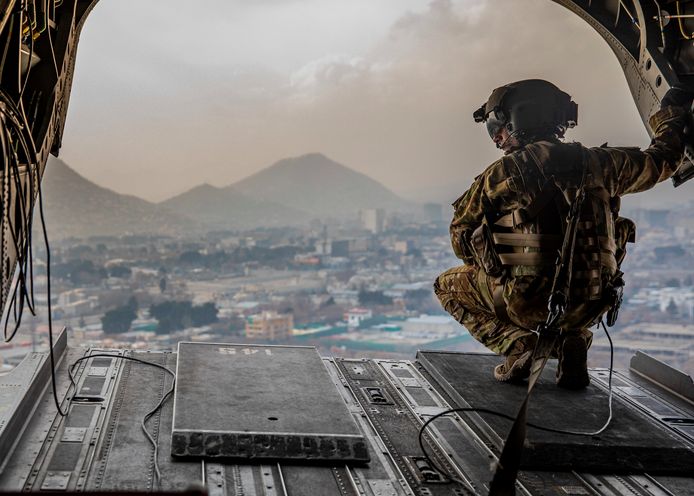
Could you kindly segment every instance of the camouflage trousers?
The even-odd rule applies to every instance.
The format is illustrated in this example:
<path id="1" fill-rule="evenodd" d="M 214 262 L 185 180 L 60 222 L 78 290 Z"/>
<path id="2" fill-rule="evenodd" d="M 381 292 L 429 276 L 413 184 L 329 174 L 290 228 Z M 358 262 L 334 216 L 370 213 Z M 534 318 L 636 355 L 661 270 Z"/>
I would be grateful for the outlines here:
<path id="1" fill-rule="evenodd" d="M 450 269 L 438 276 L 434 284 L 434 290 L 444 309 L 469 331 L 474 338 L 496 354 L 507 355 L 517 341 L 528 339 L 539 323 L 546 321 L 547 309 L 547 287 L 551 285 L 551 281 L 543 280 L 522 282 L 512 279 L 504 283 L 504 299 L 507 303 L 507 310 L 510 321 L 502 321 L 495 313 L 492 293 L 497 282 L 482 270 L 473 265 L 463 265 Z M 585 304 L 575 309 L 564 318 L 562 328 L 571 330 L 565 331 L 583 336 L 589 347 L 592 340 L 592 332 L 587 329 L 602 315 L 602 306 Z"/>

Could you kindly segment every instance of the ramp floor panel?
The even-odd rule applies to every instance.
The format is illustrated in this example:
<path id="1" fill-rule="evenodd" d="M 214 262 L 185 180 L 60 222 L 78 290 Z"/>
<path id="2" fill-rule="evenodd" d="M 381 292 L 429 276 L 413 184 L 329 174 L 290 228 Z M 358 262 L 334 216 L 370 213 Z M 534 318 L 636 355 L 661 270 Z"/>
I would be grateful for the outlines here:
<path id="1" fill-rule="evenodd" d="M 694 460 L 694 449 L 682 437 L 615 396 L 613 400 L 613 419 L 608 429 L 598 436 L 577 436 L 547 432 L 529 428 L 521 468 L 541 470 L 565 470 L 607 472 L 638 472 L 677 474 L 690 476 Z M 491 355 L 444 352 L 419 352 L 418 360 L 455 402 L 456 406 L 484 408 L 515 416 L 527 390 L 527 385 L 513 385 L 496 382 L 491 371 L 500 361 L 499 357 Z M 582 391 L 568 391 L 555 386 L 556 361 L 550 361 L 534 390 L 529 407 L 528 422 L 551 428 L 585 432 L 599 429 L 608 418 L 608 393 L 594 384 Z M 511 421 L 484 413 L 474 414 L 465 414 L 499 452 L 511 426 Z"/>
<path id="2" fill-rule="evenodd" d="M 172 456 L 187 456 L 284 459 L 304 459 L 366 462 L 369 458 L 364 438 L 338 392 L 316 350 L 310 347 L 263 346 L 199 343 L 179 343 L 177 381 L 175 393 L 172 444 Z"/>
<path id="3" fill-rule="evenodd" d="M 487 440 L 499 438 L 480 416 L 446 416 L 430 425 L 423 437 L 427 453 L 450 474 L 457 473 L 463 485 L 441 483 L 441 474 L 425 460 L 417 442 L 417 432 L 423 421 L 464 400 L 452 387 L 432 365 L 423 354 L 429 374 L 418 361 L 322 358 L 323 369 L 293 369 L 293 361 L 316 360 L 311 349 L 287 355 L 281 370 L 309 387 L 337 392 L 365 438 L 372 459 L 367 463 L 351 464 L 336 460 L 269 460 L 206 458 L 191 456 L 171 457 L 174 403 L 169 400 L 147 423 L 147 430 L 158 447 L 158 456 L 141 428 L 141 421 L 169 388 L 171 378 L 161 369 L 115 358 L 124 354 L 174 369 L 178 362 L 177 354 L 162 352 L 109 350 L 113 358 L 92 357 L 74 370 L 79 389 L 93 377 L 110 378 L 100 390 L 101 398 L 72 401 L 67 418 L 59 416 L 53 402 L 50 374 L 35 374 L 32 383 L 40 394 L 25 393 L 35 408 L 18 431 L 14 448 L 0 454 L 6 461 L 0 468 L 0 490 L 20 492 L 50 490 L 72 493 L 83 491 L 184 491 L 197 484 L 204 484 L 210 496 L 341 496 L 358 494 L 400 496 L 487 494 L 496 443 Z M 601 444 L 594 471 L 541 469 L 520 471 L 518 492 L 534 496 L 561 496 L 582 494 L 631 496 L 694 495 L 693 475 L 661 475 L 638 470 L 625 474 L 618 462 L 604 463 L 610 447 Z M 259 367 L 241 363 L 237 368 L 217 363 L 203 352 L 194 359 L 188 355 L 188 369 L 180 368 L 181 385 L 206 392 L 194 398 L 200 406 L 187 417 L 187 422 L 214 416 L 216 398 L 243 395 L 242 374 L 259 379 L 248 388 L 247 396 L 257 394 L 273 375 Z M 618 372 L 615 378 L 617 395 L 629 402 L 622 405 L 635 410 L 642 403 L 653 416 L 644 421 L 685 426 L 694 413 L 690 406 L 673 406 L 677 398 L 658 389 L 638 388 L 633 376 Z M 78 359 L 98 350 L 68 349 L 56 369 L 58 397 L 66 402 L 72 388 L 66 370 Z M 490 368 L 481 372 L 472 370 L 459 377 L 469 387 L 486 388 L 487 395 L 497 396 L 499 385 L 487 380 Z M 330 419 L 320 424 L 342 425 L 343 413 L 324 410 L 322 396 L 311 405 L 309 418 Z M 289 392 L 273 394 L 287 415 L 306 415 L 306 411 L 294 407 L 294 403 L 308 401 Z M 217 345 L 225 355 L 251 357 L 275 347 Z M 568 446 L 575 467 L 585 466 L 586 460 L 596 457 L 591 447 Z M 682 452 L 660 450 L 664 462 L 680 467 L 688 462 L 679 458 Z M 7 376 L 0 387 L 15 388 L 24 383 L 21 368 L 17 377 Z M 223 418 L 237 420 L 248 428 L 254 428 L 244 416 L 222 411 Z M 211 448 L 216 440 L 201 429 L 202 443 Z M 188 381 L 185 371 L 200 367 L 196 381 Z M 543 402 L 533 406 L 533 416 L 542 418 Z M 596 406 L 594 422 L 602 420 L 605 407 Z M 616 413 L 615 422 L 624 424 L 634 420 Z M 604 380 L 603 371 L 590 371 L 596 382 Z M 548 392 L 553 391 L 551 370 L 546 377 Z M 618 461 L 626 450 L 617 446 L 615 453 Z M 562 415 L 553 409 L 549 417 L 559 419 Z M 331 379 L 331 390 L 325 382 L 325 371 Z M 572 416 L 565 423 L 581 423 Z M 498 360 L 489 357 L 488 368 Z M 537 432 L 530 432 L 531 441 L 535 441 Z"/>

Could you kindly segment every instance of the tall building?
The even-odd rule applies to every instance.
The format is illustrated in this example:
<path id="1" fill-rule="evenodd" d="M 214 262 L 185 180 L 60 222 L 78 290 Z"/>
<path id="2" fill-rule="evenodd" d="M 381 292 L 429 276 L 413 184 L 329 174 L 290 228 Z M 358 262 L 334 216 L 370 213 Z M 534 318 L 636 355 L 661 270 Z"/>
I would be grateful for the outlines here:
<path id="1" fill-rule="evenodd" d="M 279 314 L 275 312 L 262 312 L 264 313 L 249 316 L 246 321 L 245 332 L 247 338 L 265 341 L 281 341 L 289 338 L 293 327 L 293 316 L 290 314 Z"/>
<path id="2" fill-rule="evenodd" d="M 381 233 L 384 229 L 385 225 L 385 220 L 386 214 L 384 209 L 365 209 L 359 211 L 360 217 L 360 221 L 361 227 L 375 234 Z"/>

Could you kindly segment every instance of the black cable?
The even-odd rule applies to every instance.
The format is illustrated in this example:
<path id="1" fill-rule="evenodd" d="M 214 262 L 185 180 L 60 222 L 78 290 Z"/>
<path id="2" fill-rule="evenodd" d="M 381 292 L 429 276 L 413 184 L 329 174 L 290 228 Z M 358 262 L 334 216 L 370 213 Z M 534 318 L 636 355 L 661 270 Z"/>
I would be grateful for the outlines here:
<path id="1" fill-rule="evenodd" d="M 17 332 L 25 302 L 35 316 L 33 297 L 33 283 L 31 283 L 31 294 L 27 290 L 26 278 L 27 266 L 34 265 L 26 249 L 31 238 L 31 233 L 26 231 L 30 229 L 33 207 L 27 212 L 25 201 L 26 192 L 21 185 L 19 164 L 19 157 L 16 150 L 12 150 L 13 157 L 5 156 L 7 163 L 4 174 L 4 180 L 9 181 L 9 176 L 14 176 L 15 196 L 17 205 L 24 224 L 17 227 L 25 232 L 24 240 L 20 239 L 19 232 L 15 230 L 9 218 L 9 212 L 6 212 L 8 226 L 17 257 L 17 266 L 18 270 L 17 279 L 9 283 L 12 290 L 7 293 L 12 295 L 9 302 L 5 320 L 4 330 L 5 342 L 10 341 Z M 30 164 L 32 163 L 32 155 L 21 135 L 21 124 L 16 120 L 16 116 L 8 115 L 3 107 L 3 124 L 7 123 L 4 117 L 9 117 L 11 122 L 14 126 L 19 139 L 19 143 L 23 148 Z M 6 145 L 13 140 L 5 124 L 2 129 L 3 139 L 3 149 L 7 151 Z M 15 328 L 8 338 L 7 331 L 11 314 L 16 322 Z M 9 184 L 4 182 L 7 197 L 9 195 Z M 9 198 L 3 208 L 10 205 Z M 33 183 L 31 176 L 27 182 Z M 33 275 L 33 267 L 28 271 Z M 11 107 L 10 101 L 10 112 L 14 111 Z"/>
<path id="2" fill-rule="evenodd" d="M 0 96 L 4 105 L 0 106 L 0 113 L 2 117 L 2 135 L 5 164 L 4 185 L 6 198 L 3 207 L 3 211 L 11 204 L 9 200 L 9 177 L 13 175 L 16 207 L 23 223 L 15 228 L 9 218 L 9 212 L 5 212 L 8 218 L 8 226 L 17 257 L 17 278 L 9 283 L 8 294 L 12 295 L 9 300 L 4 326 L 5 342 L 12 340 L 19 328 L 25 303 L 33 315 L 35 315 L 33 276 L 33 252 L 31 248 L 31 229 L 34 207 L 34 187 L 34 180 L 39 185 L 38 171 L 34 171 L 37 160 L 36 148 L 23 109 L 21 99 L 19 108 L 5 92 L 0 89 Z M 21 184 L 20 158 L 16 148 L 21 148 L 28 164 L 26 187 Z M 15 327 L 8 337 L 8 330 L 10 315 L 15 319 Z M 27 208 L 27 192 L 29 197 L 29 204 Z M 29 276 L 29 284 L 27 284 L 27 272 Z M 19 235 L 23 232 L 24 236 Z"/>
<path id="3" fill-rule="evenodd" d="M 62 416 L 66 416 L 57 397 L 52 314 L 52 303 L 50 267 L 50 250 L 44 214 L 37 150 L 23 104 L 23 96 L 28 84 L 34 50 L 34 30 L 24 5 L 22 12 L 26 17 L 29 27 L 29 59 L 25 76 L 20 89 L 18 105 L 0 87 L 0 97 L 4 105 L 0 106 L 0 114 L 2 118 L 2 145 L 5 162 L 3 184 L 6 188 L 4 201 L 8 208 L 3 214 L 2 222 L 6 218 L 16 255 L 17 277 L 9 282 L 7 308 L 4 325 L 4 338 L 7 343 L 14 338 L 21 325 L 25 304 L 34 316 L 35 309 L 33 274 L 32 225 L 35 202 L 35 192 L 38 197 L 43 236 L 46 249 L 46 263 L 49 339 L 49 351 L 53 397 L 58 413 Z M 14 176 L 14 188 L 15 208 L 18 209 L 22 224 L 14 226 L 10 217 L 9 182 L 10 175 Z M 20 158 L 17 152 L 21 147 L 28 167 L 26 186 L 21 184 Z M 59 77 L 49 29 L 49 39 L 56 76 Z M 8 337 L 9 320 L 12 315 L 14 322 L 14 328 Z M 27 273 L 30 277 L 27 285 Z M 14 140 L 11 131 L 16 135 Z M 27 192 L 29 205 L 27 207 Z"/>
<path id="4" fill-rule="evenodd" d="M 19 168 L 19 157 L 13 149 L 14 160 L 11 174 L 14 178 L 16 209 L 18 205 L 20 211 L 19 216 L 23 222 L 16 230 L 11 222 L 7 222 L 17 257 L 18 274 L 10 304 L 13 310 L 13 316 L 16 324 L 12 336 L 17 333 L 23 312 L 25 302 L 31 313 L 35 315 L 33 296 L 33 282 L 30 281 L 31 295 L 27 289 L 27 268 L 33 266 L 30 253 L 31 234 L 30 229 L 33 206 L 29 205 L 31 209 L 27 212 L 26 200 L 27 192 L 21 184 L 21 172 Z M 27 185 L 30 190 L 30 197 L 33 201 L 31 186 L 32 177 L 29 167 Z M 33 268 L 29 268 L 29 272 L 33 275 Z M 20 235 L 21 231 L 25 234 L 24 239 Z M 8 323 L 6 321 L 5 330 Z M 19 304 L 19 310 L 16 309 Z"/>
<path id="5" fill-rule="evenodd" d="M 426 421 L 420 428 L 418 434 L 418 442 L 423 456 L 432 467 L 447 478 L 449 483 L 454 482 L 467 486 L 466 483 L 451 475 L 447 470 L 443 470 L 429 455 L 424 446 L 423 436 L 426 429 L 431 423 L 439 418 L 452 413 L 472 412 L 477 413 L 484 413 L 507 419 L 513 422 L 516 419 L 510 415 L 497 411 L 484 408 L 470 407 L 461 407 L 448 409 L 433 416 Z M 606 430 L 610 423 L 613 415 L 612 406 L 613 391 L 612 390 L 612 381 L 614 361 L 614 346 L 603 320 L 601 320 L 598 325 L 602 325 L 604 331 L 608 339 L 610 346 L 610 362 L 608 384 L 608 405 L 609 413 L 608 418 L 604 425 L 596 431 L 592 432 L 584 432 L 550 428 L 528 422 L 525 424 L 529 427 L 542 431 L 565 435 L 580 436 L 596 436 Z"/>
<path id="6" fill-rule="evenodd" d="M 53 326 L 52 317 L 51 284 L 50 259 L 50 247 L 48 239 L 44 214 L 42 189 L 39 181 L 38 197 L 40 217 L 46 252 L 46 281 L 47 305 L 49 344 L 49 352 L 51 367 L 51 380 L 54 400 L 59 414 L 64 417 L 68 414 L 62 410 L 57 396 L 56 385 L 55 360 L 53 346 Z"/>
<path id="7" fill-rule="evenodd" d="M 141 427 L 148 440 L 153 447 L 153 455 L 155 476 L 159 489 L 161 489 L 161 474 L 158 462 L 158 445 L 152 434 L 147 430 L 146 422 L 162 408 L 166 401 L 172 394 L 175 388 L 176 380 L 176 373 L 166 366 L 147 361 L 127 355 L 117 355 L 106 353 L 95 353 L 80 358 L 73 362 L 68 369 L 68 373 L 70 380 L 70 387 L 73 388 L 75 393 L 77 392 L 77 385 L 74 379 L 73 373 L 76 366 L 82 361 L 97 357 L 104 357 L 127 360 L 158 368 L 168 373 L 172 378 L 172 382 L 170 387 L 153 409 L 146 413 L 141 422 Z M 80 397 L 74 396 L 68 399 L 68 411 L 73 401 L 80 401 Z"/>
<path id="8" fill-rule="evenodd" d="M 18 331 L 22 318 L 24 303 L 33 298 L 33 283 L 31 295 L 27 291 L 25 271 L 27 262 L 33 266 L 33 262 L 27 260 L 27 255 L 23 249 L 31 243 L 31 216 L 33 216 L 33 204 L 30 210 L 23 208 L 25 243 L 18 242 L 16 232 L 9 221 L 10 229 L 17 254 L 19 274 L 14 285 L 16 289 L 12 293 L 9 305 L 14 311 L 15 327 L 8 338 L 7 331 L 10 315 L 9 308 L 6 316 L 4 325 L 5 341 L 11 341 Z M 50 266 L 50 246 L 48 238 L 43 207 L 43 198 L 40 178 L 36 180 L 36 185 L 42 229 L 46 251 L 47 301 L 48 307 L 49 341 L 49 353 L 51 365 L 51 379 L 55 404 L 60 415 L 65 416 L 57 397 L 55 373 L 55 360 L 53 346 L 52 300 Z M 29 141 L 25 140 L 21 133 L 22 129 L 29 130 L 19 122 L 19 113 L 14 104 L 1 90 L 0 94 L 9 108 L 9 114 L 4 113 L 15 126 L 19 143 L 23 149 L 29 163 L 29 178 L 27 182 L 32 182 L 33 175 L 32 164 L 36 163 L 36 152 L 33 138 L 29 132 Z M 15 161 L 7 161 L 15 166 L 11 171 L 17 182 L 19 177 L 18 158 L 15 151 Z M 26 195 L 26 191 L 21 189 L 21 180 L 16 186 L 23 200 Z M 28 306 L 33 312 L 34 306 L 32 301 Z M 33 195 L 33 189 L 29 192 Z M 29 271 L 33 274 L 33 268 Z M 6 174 L 10 173 L 9 169 Z"/>
<path id="9" fill-rule="evenodd" d="M 31 22 L 25 3 L 21 12 L 25 17 L 29 28 L 29 57 L 26 74 L 22 83 L 17 104 L 0 87 L 0 118 L 2 122 L 1 137 L 4 162 L 4 175 L 3 179 L 4 193 L 2 223 L 6 219 L 16 256 L 17 277 L 9 282 L 7 307 L 4 324 L 4 338 L 7 343 L 14 338 L 20 327 L 25 306 L 35 315 L 35 306 L 33 276 L 32 224 L 35 204 L 35 193 L 38 197 L 43 235 L 46 249 L 46 266 L 49 334 L 49 353 L 51 369 L 51 380 L 54 401 L 59 414 L 65 416 L 57 396 L 56 384 L 50 276 L 50 247 L 47 234 L 43 205 L 37 150 L 23 104 L 23 96 L 28 84 L 34 52 L 34 27 Z M 14 227 L 10 214 L 10 176 L 14 176 L 14 189 L 15 207 L 19 212 L 22 223 Z M 26 185 L 22 185 L 18 149 L 22 150 L 27 163 L 27 176 Z M 59 76 L 51 39 L 49 38 L 56 76 Z M 9 320 L 12 315 L 14 322 L 14 328 L 8 337 Z M 5 257 L 3 241 L 3 263 Z"/>
<path id="10" fill-rule="evenodd" d="M 21 188 L 21 181 L 18 174 L 16 179 L 20 192 L 21 206 L 24 231 L 24 247 L 22 251 L 24 264 L 20 273 L 21 277 L 22 305 L 26 302 L 32 314 L 36 315 L 34 306 L 32 232 L 31 228 L 33 223 L 34 203 L 34 169 L 36 169 L 37 182 L 41 182 L 38 176 L 38 154 L 24 106 L 23 96 L 29 81 L 35 48 L 34 41 L 34 27 L 29 18 L 29 12 L 25 8 L 30 32 L 29 57 L 25 79 L 19 95 L 18 101 L 26 132 L 32 146 L 30 154 L 25 142 L 24 146 L 27 157 L 27 183 L 29 203 L 28 213 L 26 206 L 27 191 Z M 30 293 L 27 292 L 26 281 L 27 263 L 29 272 Z M 21 311 L 20 316 L 17 320 L 21 322 Z"/>
<path id="11" fill-rule="evenodd" d="M 17 278 L 9 283 L 14 289 L 7 293 L 12 295 L 9 300 L 4 325 L 4 337 L 6 342 L 11 341 L 18 331 L 21 324 L 25 303 L 33 315 L 36 315 L 34 298 L 32 234 L 31 230 L 34 208 L 34 181 L 36 176 L 36 191 L 39 197 L 44 237 L 47 253 L 47 279 L 49 334 L 49 352 L 51 364 L 51 377 L 54 400 L 59 413 L 64 416 L 57 397 L 55 374 L 55 360 L 53 348 L 53 337 L 50 280 L 50 253 L 40 193 L 40 180 L 37 168 L 37 151 L 23 105 L 23 96 L 29 80 L 34 49 L 34 32 L 26 10 L 22 10 L 29 23 L 29 58 L 26 75 L 20 89 L 18 107 L 4 91 L 0 93 L 5 104 L 2 108 L 3 118 L 3 149 L 5 161 L 5 180 L 9 180 L 9 176 L 14 176 L 15 205 L 23 222 L 15 228 L 7 212 L 7 222 L 16 255 Z M 27 175 L 26 186 L 22 186 L 19 156 L 16 147 L 21 147 L 27 160 Z M 8 337 L 8 330 L 10 315 L 14 320 L 16 325 Z M 7 126 L 8 122 L 12 124 L 17 138 L 13 146 L 12 134 Z M 13 157 L 8 154 L 8 147 L 12 152 Z M 29 205 L 27 208 L 27 192 L 29 197 Z M 7 206 L 12 205 L 7 197 Z M 27 272 L 29 276 L 29 283 L 27 286 Z"/>

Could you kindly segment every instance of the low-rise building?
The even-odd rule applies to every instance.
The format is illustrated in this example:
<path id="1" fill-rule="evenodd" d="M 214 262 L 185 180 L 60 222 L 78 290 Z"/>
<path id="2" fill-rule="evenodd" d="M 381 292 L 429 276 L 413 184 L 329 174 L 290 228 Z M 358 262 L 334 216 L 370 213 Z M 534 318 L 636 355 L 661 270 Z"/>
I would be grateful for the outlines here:
<path id="1" fill-rule="evenodd" d="M 359 327 L 362 322 L 373 317 L 373 314 L 371 310 L 363 308 L 352 308 L 346 312 L 344 316 L 345 320 L 350 328 Z"/>
<path id="2" fill-rule="evenodd" d="M 293 327 L 293 318 L 292 314 L 281 314 L 274 312 L 264 312 L 262 313 L 249 316 L 246 321 L 245 330 L 247 339 L 254 339 L 266 341 L 276 341 L 285 340 L 290 337 Z"/>

